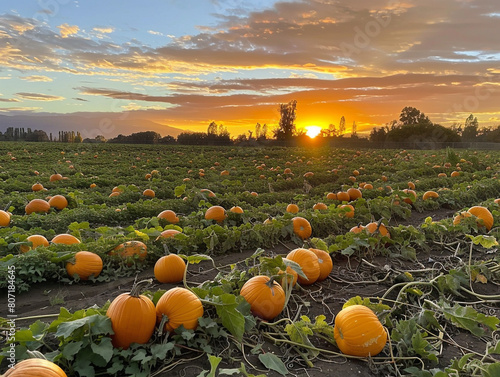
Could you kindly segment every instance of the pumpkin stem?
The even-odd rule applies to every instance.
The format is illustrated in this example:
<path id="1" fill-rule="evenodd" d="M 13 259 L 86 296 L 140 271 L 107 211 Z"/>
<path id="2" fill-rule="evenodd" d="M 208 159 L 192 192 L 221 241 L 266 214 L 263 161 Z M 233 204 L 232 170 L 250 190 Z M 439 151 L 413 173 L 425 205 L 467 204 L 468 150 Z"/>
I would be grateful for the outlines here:
<path id="1" fill-rule="evenodd" d="M 165 243 L 162 244 L 165 254 L 165 256 L 167 256 L 171 254 L 171 252 L 170 252 L 167 244 Z"/>
<path id="2" fill-rule="evenodd" d="M 41 351 L 32 350 L 34 351 L 28 350 L 27 353 L 29 356 L 29 358 L 38 359 L 42 359 L 47 360 L 43 353 L 39 352 Z"/>
<path id="3" fill-rule="evenodd" d="M 165 323 L 166 325 L 169 321 L 169 319 L 167 315 L 166 314 L 162 314 L 162 317 L 159 325 L 158 328 L 159 329 L 158 334 L 161 337 L 163 334 L 164 329 L 165 331 Z M 167 333 L 167 338 L 168 336 L 168 331 Z"/>
<path id="4" fill-rule="evenodd" d="M 138 282 L 134 282 L 134 284 L 129 295 L 133 297 L 139 297 L 143 289 L 144 288 L 149 285 L 152 284 L 153 280 L 153 279 L 149 278 L 151 279 L 146 279 Z"/>

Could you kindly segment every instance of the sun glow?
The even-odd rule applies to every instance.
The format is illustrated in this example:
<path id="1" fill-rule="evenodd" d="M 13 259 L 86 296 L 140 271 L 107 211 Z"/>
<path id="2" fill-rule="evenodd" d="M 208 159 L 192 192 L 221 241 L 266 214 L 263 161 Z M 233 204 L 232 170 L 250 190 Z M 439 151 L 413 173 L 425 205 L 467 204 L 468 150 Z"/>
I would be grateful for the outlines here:
<path id="1" fill-rule="evenodd" d="M 310 137 L 310 138 L 314 138 L 319 135 L 321 131 L 321 127 L 317 126 L 308 126 L 304 128 L 306 129 L 306 135 Z"/>

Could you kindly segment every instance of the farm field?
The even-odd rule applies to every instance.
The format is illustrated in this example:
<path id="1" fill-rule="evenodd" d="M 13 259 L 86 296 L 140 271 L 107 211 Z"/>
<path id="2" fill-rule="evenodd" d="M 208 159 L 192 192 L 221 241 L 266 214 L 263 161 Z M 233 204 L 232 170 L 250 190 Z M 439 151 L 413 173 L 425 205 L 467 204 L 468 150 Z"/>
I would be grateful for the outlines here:
<path id="1" fill-rule="evenodd" d="M 2 373 L 8 369 L 13 350 L 17 363 L 38 351 L 61 367 L 68 376 L 309 376 L 353 374 L 367 376 L 500 376 L 500 261 L 498 241 L 500 234 L 500 152 L 463 150 L 359 150 L 316 148 L 259 148 L 47 143 L 1 143 L 0 148 L 0 255 Z M 118 324 L 108 309 L 116 297 L 131 290 L 135 286 L 157 306 L 149 337 L 140 309 L 123 313 L 127 340 L 136 329 L 146 337 L 142 342 L 120 347 Z M 176 313 L 157 313 L 166 295 L 178 287 L 200 304 L 202 316 L 196 315 L 191 330 L 187 320 L 189 312 L 181 313 L 182 326 L 171 330 Z M 359 320 L 339 336 L 370 355 L 359 356 L 340 351 L 337 315 L 344 307 L 354 307 Z M 277 281 L 257 288 L 272 295 L 255 301 L 239 292 L 252 277 L 264 275 Z M 328 260 L 319 250 L 328 253 L 334 265 L 323 277 L 312 276 L 311 263 L 319 270 Z M 188 308 L 192 299 L 181 295 L 166 310 Z M 370 331 L 380 326 L 380 333 L 367 341 L 350 329 Z M 167 255 L 178 258 L 162 268 L 157 261 Z M 297 249 L 307 249 L 307 258 L 290 253 Z M 274 301 L 282 288 L 284 305 Z M 298 273 L 300 279 L 294 287 L 291 278 Z M 364 314 L 359 306 L 371 309 Z"/>

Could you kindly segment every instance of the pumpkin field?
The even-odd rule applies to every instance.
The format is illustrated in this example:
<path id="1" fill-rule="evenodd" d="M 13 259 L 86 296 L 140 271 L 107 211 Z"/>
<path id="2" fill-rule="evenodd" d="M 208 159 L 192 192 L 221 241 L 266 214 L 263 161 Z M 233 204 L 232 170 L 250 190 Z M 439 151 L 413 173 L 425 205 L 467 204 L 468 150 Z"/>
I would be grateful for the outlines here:
<path id="1" fill-rule="evenodd" d="M 25 376 L 37 369 L 43 376 L 321 376 L 330 375 L 447 377 L 456 376 L 500 377 L 500 169 L 500 151 L 449 149 L 432 150 L 236 147 L 3 142 L 0 146 L 0 203 L 1 371 L 6 376 Z"/>

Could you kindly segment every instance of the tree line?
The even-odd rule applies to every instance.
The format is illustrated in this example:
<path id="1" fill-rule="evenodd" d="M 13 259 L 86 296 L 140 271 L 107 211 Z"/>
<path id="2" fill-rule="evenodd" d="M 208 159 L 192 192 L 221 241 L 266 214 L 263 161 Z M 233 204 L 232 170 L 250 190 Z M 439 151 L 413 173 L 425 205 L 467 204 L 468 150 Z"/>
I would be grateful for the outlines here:
<path id="1" fill-rule="evenodd" d="M 4 133 L 0 132 L 0 141 L 66 142 L 75 143 L 94 143 L 153 144 L 215 145 L 225 145 L 257 143 L 271 144 L 275 142 L 281 145 L 291 144 L 303 142 L 308 139 L 305 134 L 305 130 L 296 128 L 297 100 L 278 105 L 280 116 L 279 124 L 271 130 L 266 124 L 257 123 L 253 129 L 232 139 L 227 127 L 212 121 L 209 125 L 206 132 L 194 132 L 186 131 L 179 134 L 176 138 L 169 135 L 163 137 L 155 131 L 145 131 L 125 135 L 121 134 L 108 140 L 100 134 L 94 138 L 83 139 L 79 131 L 60 131 L 56 137 L 51 132 L 48 136 L 44 130 L 34 130 L 22 128 L 8 127 Z M 414 107 L 404 107 L 401 112 L 398 120 L 394 120 L 381 127 L 373 128 L 368 138 L 359 138 L 357 132 L 357 123 L 353 121 L 349 135 L 346 131 L 346 121 L 343 115 L 337 125 L 333 123 L 321 131 L 317 138 L 324 141 L 345 139 L 356 140 L 381 144 L 402 142 L 406 143 L 431 142 L 447 143 L 454 142 L 500 142 L 500 126 L 480 128 L 477 118 L 470 114 L 463 124 L 457 123 L 448 128 L 432 122 L 424 113 Z"/>

